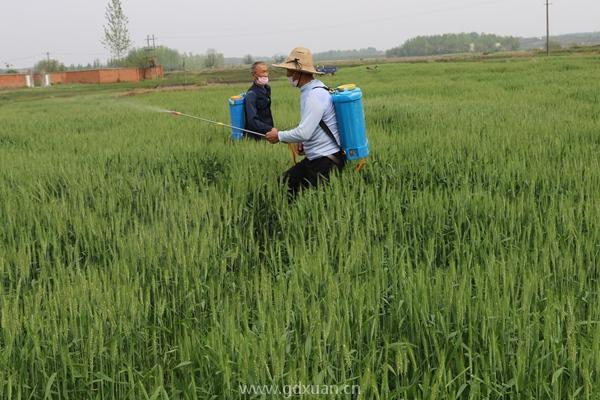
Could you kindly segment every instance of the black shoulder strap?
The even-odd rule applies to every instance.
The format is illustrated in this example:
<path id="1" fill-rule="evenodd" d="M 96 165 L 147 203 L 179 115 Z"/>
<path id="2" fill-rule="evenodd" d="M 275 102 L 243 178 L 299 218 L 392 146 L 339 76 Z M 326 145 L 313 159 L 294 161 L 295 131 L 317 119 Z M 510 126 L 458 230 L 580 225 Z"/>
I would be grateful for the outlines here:
<path id="1" fill-rule="evenodd" d="M 333 133 L 324 121 L 322 118 L 320 122 L 319 121 L 319 126 L 323 129 L 330 139 L 335 143 L 337 147 L 341 149 L 341 147 L 334 135 Z"/>
<path id="2" fill-rule="evenodd" d="M 331 130 L 324 121 L 322 118 L 320 122 L 319 121 L 319 126 L 323 129 L 330 139 L 335 143 L 337 147 L 341 149 L 341 145 L 340 144 Z M 313 90 L 316 89 L 324 89 L 328 91 L 328 92 L 332 92 L 331 91 L 328 87 L 324 86 L 317 86 L 319 87 L 314 87 Z"/>
<path id="3" fill-rule="evenodd" d="M 328 91 L 329 92 L 331 92 L 331 89 L 329 87 L 325 86 L 317 86 L 313 88 L 313 90 L 316 89 L 324 89 Z"/>

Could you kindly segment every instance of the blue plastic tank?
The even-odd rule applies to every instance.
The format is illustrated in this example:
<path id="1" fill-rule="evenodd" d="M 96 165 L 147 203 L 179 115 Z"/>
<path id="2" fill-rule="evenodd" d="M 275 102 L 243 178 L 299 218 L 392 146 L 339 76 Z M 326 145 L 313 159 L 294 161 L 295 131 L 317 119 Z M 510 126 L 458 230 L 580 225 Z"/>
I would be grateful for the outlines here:
<path id="1" fill-rule="evenodd" d="M 332 95 L 338 127 L 340 134 L 342 147 L 346 154 L 347 160 L 356 160 L 368 157 L 369 152 L 364 113 L 361 90 L 353 84 L 338 86 Z"/>
<path id="2" fill-rule="evenodd" d="M 244 107 L 245 99 L 245 92 L 239 95 L 229 97 L 230 121 L 230 125 L 236 128 L 232 128 L 231 135 L 232 140 L 241 140 L 243 137 L 243 131 L 237 128 L 245 128 L 245 111 Z"/>

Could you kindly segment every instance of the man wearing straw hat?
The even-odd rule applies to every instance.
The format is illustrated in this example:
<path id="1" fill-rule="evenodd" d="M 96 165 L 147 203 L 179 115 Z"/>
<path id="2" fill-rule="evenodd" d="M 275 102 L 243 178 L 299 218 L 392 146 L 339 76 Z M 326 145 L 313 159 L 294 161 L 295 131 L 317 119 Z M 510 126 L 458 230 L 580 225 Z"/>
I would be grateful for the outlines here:
<path id="1" fill-rule="evenodd" d="M 331 96 L 325 85 L 313 76 L 321 74 L 314 67 L 312 55 L 309 49 L 297 46 L 290 54 L 283 64 L 273 64 L 273 66 L 287 69 L 287 76 L 291 85 L 300 89 L 301 94 L 301 119 L 298 126 L 288 131 L 279 131 L 275 127 L 267 133 L 266 138 L 269 142 L 274 144 L 280 142 L 299 144 L 299 151 L 304 153 L 306 157 L 300 162 L 285 172 L 284 177 L 287 181 L 290 195 L 295 196 L 300 189 L 317 185 L 320 180 L 327 180 L 332 170 L 342 170 L 345 164 L 345 159 L 340 147 L 340 137 L 338 130 L 335 112 Z"/>

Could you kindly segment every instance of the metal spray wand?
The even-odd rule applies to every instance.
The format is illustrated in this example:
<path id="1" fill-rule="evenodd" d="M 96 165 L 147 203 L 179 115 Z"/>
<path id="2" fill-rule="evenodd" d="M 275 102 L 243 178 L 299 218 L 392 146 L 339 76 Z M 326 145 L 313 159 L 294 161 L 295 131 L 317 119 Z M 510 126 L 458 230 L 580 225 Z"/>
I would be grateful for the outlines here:
<path id="1" fill-rule="evenodd" d="M 263 137 L 267 136 L 264 134 L 249 130 L 237 127 L 227 124 L 220 122 L 207 119 L 191 115 L 183 113 L 177 111 L 173 111 L 169 110 L 168 112 L 175 116 L 182 116 L 198 120 L 205 122 L 210 123 L 221 126 L 223 126 L 239 130 L 248 133 L 256 135 Z"/>

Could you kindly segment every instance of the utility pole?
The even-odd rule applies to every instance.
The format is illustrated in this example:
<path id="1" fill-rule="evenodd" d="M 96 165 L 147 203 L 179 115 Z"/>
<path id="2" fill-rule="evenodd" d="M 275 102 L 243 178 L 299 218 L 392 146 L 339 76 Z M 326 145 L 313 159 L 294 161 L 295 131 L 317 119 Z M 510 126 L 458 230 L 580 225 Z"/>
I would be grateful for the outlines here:
<path id="1" fill-rule="evenodd" d="M 151 38 L 148 34 L 146 39 L 147 45 L 146 49 L 145 47 L 146 57 L 146 63 L 147 67 L 154 67 L 156 63 L 156 46 L 155 41 L 156 39 L 154 33 Z M 150 45 L 150 41 L 152 41 L 152 46 Z"/>
<path id="2" fill-rule="evenodd" d="M 550 6 L 549 0 L 546 0 L 546 4 L 545 2 L 546 8 L 546 52 L 548 57 L 550 53 L 550 41 L 549 36 L 550 38 L 549 18 L 549 4 Z"/>
<path id="3" fill-rule="evenodd" d="M 147 48 L 149 48 L 156 49 L 155 40 L 156 39 L 154 33 L 150 39 L 150 35 L 147 35 L 146 42 L 147 40 Z M 150 40 L 152 40 L 152 48 L 150 45 Z"/>

